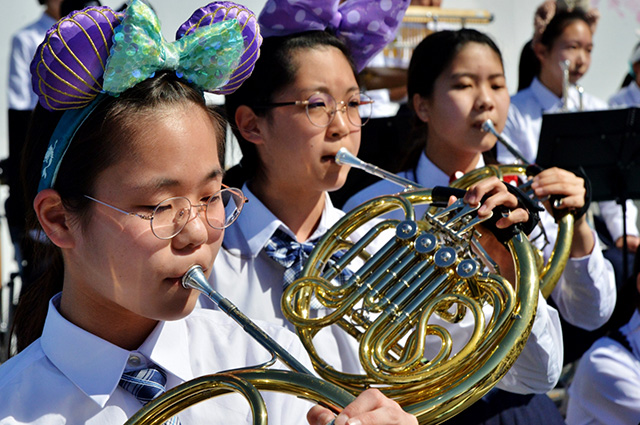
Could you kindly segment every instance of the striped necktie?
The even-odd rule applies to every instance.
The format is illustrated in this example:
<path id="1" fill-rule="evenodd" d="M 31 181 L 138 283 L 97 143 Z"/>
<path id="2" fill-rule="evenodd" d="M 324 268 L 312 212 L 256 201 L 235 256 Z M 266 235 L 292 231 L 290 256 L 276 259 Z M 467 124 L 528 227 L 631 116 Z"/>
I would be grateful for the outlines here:
<path id="1" fill-rule="evenodd" d="M 151 367 L 143 369 L 129 372 L 124 372 L 119 383 L 121 387 L 131 393 L 143 406 L 166 391 L 165 387 L 167 378 L 165 372 L 159 368 L 155 367 Z M 180 421 L 176 415 L 164 423 L 167 425 L 180 425 Z"/>

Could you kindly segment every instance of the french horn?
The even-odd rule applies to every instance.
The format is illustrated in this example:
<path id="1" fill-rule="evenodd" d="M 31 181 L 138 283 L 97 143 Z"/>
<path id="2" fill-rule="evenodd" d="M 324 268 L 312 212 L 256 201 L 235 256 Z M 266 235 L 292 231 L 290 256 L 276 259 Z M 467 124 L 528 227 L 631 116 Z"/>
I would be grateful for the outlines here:
<path id="1" fill-rule="evenodd" d="M 459 201 L 418 218 L 414 207 L 423 204 L 446 203 L 450 194 L 449 188 L 425 189 L 410 181 L 410 190 L 369 200 L 349 212 L 322 237 L 311 254 L 300 277 L 285 290 L 281 305 L 283 313 L 295 327 L 317 371 L 323 378 L 355 393 L 374 386 L 395 400 L 423 424 L 437 424 L 453 416 L 479 399 L 503 377 L 517 358 L 528 338 L 537 306 L 539 277 L 534 251 L 526 236 L 519 232 L 507 242 L 516 272 L 515 282 L 510 282 L 498 274 L 490 272 L 496 265 L 480 245 L 477 225 L 482 222 L 474 212 L 478 209 Z M 359 342 L 359 359 L 364 372 L 357 374 L 337 370 L 327 363 L 313 343 L 314 336 L 327 326 L 337 326 Z M 449 329 L 469 317 L 473 328 L 466 342 L 454 342 Z M 367 163 L 365 170 L 391 180 L 407 181 Z M 347 268 L 355 271 L 346 284 L 338 285 L 331 282 Z M 313 303 L 320 303 L 328 314 L 311 313 Z M 385 218 L 387 213 L 400 211 L 403 219 Z M 352 243 L 354 232 L 366 230 L 366 235 Z M 344 164 L 346 160 L 342 153 L 335 160 Z M 491 314 L 485 317 L 484 309 L 491 309 Z M 359 165 L 364 163 L 352 156 Z"/>
<path id="2" fill-rule="evenodd" d="M 517 232 L 506 244 L 513 259 L 516 276 L 514 283 L 484 268 L 496 270 L 497 266 L 480 245 L 477 227 L 481 222 L 473 208 L 459 201 L 417 217 L 414 206 L 448 201 L 450 191 L 444 188 L 426 189 L 367 163 L 368 172 L 407 186 L 412 190 L 375 198 L 350 211 L 328 231 L 313 250 L 300 278 L 286 289 L 282 299 L 282 310 L 295 327 L 317 371 L 324 381 L 312 376 L 226 299 L 215 292 L 197 268 L 183 277 L 183 286 L 197 289 L 209 297 L 275 356 L 280 358 L 294 371 L 243 370 L 204 377 L 182 384 L 145 406 L 127 424 L 160 424 L 181 410 L 204 399 L 233 391 L 244 394 L 251 404 L 256 425 L 265 423 L 265 407 L 257 390 L 283 391 L 317 401 L 337 411 L 354 399 L 353 395 L 369 387 L 378 388 L 417 417 L 421 424 L 437 424 L 453 416 L 479 399 L 503 377 L 518 357 L 529 335 L 537 307 L 539 278 L 536 255 L 525 235 Z M 338 325 L 358 341 L 362 374 L 352 374 L 337 370 L 325 361 L 313 345 L 313 338 L 323 327 Z M 457 349 L 449 328 L 470 317 L 473 324 L 468 340 Z M 331 281 L 352 263 L 359 264 L 345 286 L 335 286 Z M 315 318 L 310 312 L 312 301 L 319 302 L 330 313 Z M 354 243 L 348 237 L 363 226 L 368 228 L 365 235 Z M 404 219 L 384 219 L 386 213 L 401 210 Z M 435 352 L 427 354 L 426 347 L 438 339 Z M 377 242 L 382 248 L 368 251 Z M 486 318 L 485 308 L 492 310 Z M 431 323 L 436 317 L 441 323 Z"/>

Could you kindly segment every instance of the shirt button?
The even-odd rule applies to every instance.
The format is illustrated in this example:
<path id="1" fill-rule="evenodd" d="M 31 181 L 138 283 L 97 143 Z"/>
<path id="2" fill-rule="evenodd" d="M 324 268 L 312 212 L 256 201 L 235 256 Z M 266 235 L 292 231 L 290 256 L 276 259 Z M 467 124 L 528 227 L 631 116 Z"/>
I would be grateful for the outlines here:
<path id="1" fill-rule="evenodd" d="M 138 366 L 141 364 L 141 358 L 135 355 L 130 355 L 128 360 L 128 364 L 131 366 L 137 367 Z"/>

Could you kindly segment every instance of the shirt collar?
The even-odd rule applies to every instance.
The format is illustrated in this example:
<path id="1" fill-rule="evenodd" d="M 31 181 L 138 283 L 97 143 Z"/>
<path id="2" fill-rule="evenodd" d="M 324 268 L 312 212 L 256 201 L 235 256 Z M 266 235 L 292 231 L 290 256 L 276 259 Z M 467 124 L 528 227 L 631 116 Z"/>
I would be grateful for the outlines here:
<path id="1" fill-rule="evenodd" d="M 39 20 L 38 19 L 38 24 L 39 26 L 44 28 L 47 30 L 51 28 L 57 21 L 52 17 L 47 14 L 47 13 L 43 12 Z"/>
<path id="2" fill-rule="evenodd" d="M 427 157 L 424 151 L 421 154 L 419 161 L 416 167 L 416 175 L 417 183 L 424 187 L 449 186 L 449 177 L 445 172 L 440 169 Z M 481 168 L 485 165 L 483 156 L 481 154 L 476 168 Z"/>
<path id="3" fill-rule="evenodd" d="M 84 330 L 65 319 L 59 312 L 61 292 L 51 299 L 41 339 L 42 349 L 49 360 L 72 382 L 97 404 L 101 407 L 105 405 L 117 387 L 131 352 L 121 348 Z M 193 374 L 190 368 L 189 351 L 186 342 L 186 324 L 184 320 L 170 322 L 161 322 L 141 346 L 139 352 L 163 369 L 185 381 L 191 379 Z"/>
<path id="4" fill-rule="evenodd" d="M 552 92 L 545 86 L 543 85 L 537 77 L 535 77 L 532 82 L 530 86 L 532 92 L 538 102 L 541 106 L 543 111 L 549 111 L 553 109 L 561 107 L 561 99 Z"/>
<path id="5" fill-rule="evenodd" d="M 242 191 L 248 200 L 242 212 L 235 223 L 225 230 L 224 247 L 229 250 L 238 250 L 253 257 L 257 256 L 277 229 L 282 230 L 294 238 L 293 232 L 264 205 L 251 191 L 245 183 Z M 324 234 L 344 213 L 333 207 L 329 195 L 325 193 L 325 203 L 319 224 L 309 240 L 315 240 Z"/>

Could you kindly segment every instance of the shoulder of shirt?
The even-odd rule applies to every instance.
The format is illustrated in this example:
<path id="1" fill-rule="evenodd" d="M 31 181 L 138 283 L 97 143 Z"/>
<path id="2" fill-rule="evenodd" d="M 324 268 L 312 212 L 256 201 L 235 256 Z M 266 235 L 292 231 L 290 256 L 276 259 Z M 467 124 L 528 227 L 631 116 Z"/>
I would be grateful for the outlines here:
<path id="1" fill-rule="evenodd" d="M 24 373 L 24 371 L 39 364 L 46 357 L 41 347 L 40 339 L 37 339 L 20 353 L 4 362 L 0 367 L 0 389 L 8 385 L 10 385 Z M 4 390 L 0 390 L 1 394 Z"/>
<path id="2" fill-rule="evenodd" d="M 385 180 L 381 180 L 361 190 L 349 198 L 345 203 L 342 209 L 345 211 L 349 211 L 366 201 L 378 196 L 398 193 L 401 189 L 401 187 L 395 184 Z"/>
<path id="3" fill-rule="evenodd" d="M 515 111 L 519 111 L 537 103 L 539 103 L 534 95 L 533 95 L 531 86 L 514 94 L 511 98 L 510 109 L 513 109 Z"/>
<path id="4" fill-rule="evenodd" d="M 222 311 L 205 308 L 196 307 L 192 312 L 185 320 L 192 323 L 199 322 L 202 326 L 219 329 L 223 327 L 244 332 L 244 329 L 232 318 Z M 255 324 L 268 334 L 280 341 L 297 339 L 297 336 L 292 332 L 281 326 L 269 323 L 264 321 L 251 319 Z M 251 337 L 247 333 L 247 338 Z"/>

